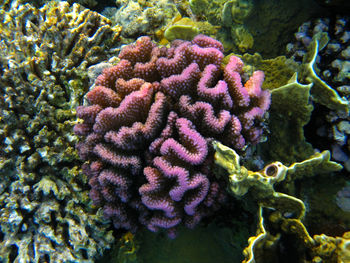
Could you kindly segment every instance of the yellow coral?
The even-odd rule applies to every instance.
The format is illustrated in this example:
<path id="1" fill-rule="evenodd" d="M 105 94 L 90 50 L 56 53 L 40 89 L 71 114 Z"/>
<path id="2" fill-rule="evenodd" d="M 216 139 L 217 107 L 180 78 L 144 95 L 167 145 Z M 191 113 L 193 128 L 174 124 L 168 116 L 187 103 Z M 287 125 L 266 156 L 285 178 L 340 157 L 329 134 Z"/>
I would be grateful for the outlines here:
<path id="1" fill-rule="evenodd" d="M 279 237 L 272 238 L 265 228 L 263 215 L 262 211 L 264 207 L 276 210 L 269 220 L 284 232 L 296 234 L 306 247 L 311 247 L 314 254 L 328 258 L 328 254 L 338 257 L 348 257 L 350 249 L 350 242 L 347 240 L 334 244 L 333 240 L 322 241 L 324 239 L 316 237 L 311 238 L 305 227 L 301 221 L 305 214 L 306 209 L 304 203 L 298 198 L 282 193 L 275 191 L 274 184 L 297 179 L 307 176 L 312 176 L 324 172 L 339 171 L 342 166 L 330 160 L 330 155 L 328 151 L 320 153 L 316 153 L 308 159 L 302 162 L 295 163 L 288 167 L 279 162 L 275 162 L 268 165 L 260 171 L 256 172 L 249 171 L 244 167 L 240 166 L 240 157 L 235 151 L 214 140 L 213 145 L 215 152 L 214 159 L 216 164 L 227 170 L 229 179 L 229 188 L 234 196 L 239 197 L 245 195 L 248 191 L 252 192 L 251 196 L 256 201 L 259 206 L 259 210 L 258 217 L 259 221 L 256 235 L 248 239 L 248 246 L 244 251 L 245 258 L 244 263 L 251 263 L 255 262 L 255 250 L 260 248 L 269 243 L 277 242 Z M 283 216 L 286 214 L 292 215 L 291 218 Z M 317 250 L 318 244 L 321 244 L 319 251 Z M 327 249 L 321 245 L 331 246 Z M 270 240 L 266 239 L 269 235 Z M 336 247 L 340 247 L 337 251 Z"/>

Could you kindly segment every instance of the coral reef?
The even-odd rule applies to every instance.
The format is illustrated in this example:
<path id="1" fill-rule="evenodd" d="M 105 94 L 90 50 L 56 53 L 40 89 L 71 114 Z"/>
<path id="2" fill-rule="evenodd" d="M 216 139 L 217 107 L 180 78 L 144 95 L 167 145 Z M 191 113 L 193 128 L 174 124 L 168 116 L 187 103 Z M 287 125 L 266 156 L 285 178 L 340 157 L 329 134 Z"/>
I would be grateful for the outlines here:
<path id="1" fill-rule="evenodd" d="M 246 53 L 240 56 L 245 64 L 243 69 L 245 73 L 250 74 L 257 70 L 263 70 L 266 76 L 263 85 L 263 89 L 269 89 L 271 92 L 271 106 L 269 110 L 269 118 L 267 124 L 269 132 L 266 135 L 266 140 L 258 146 L 259 157 L 250 155 L 244 156 L 244 161 L 248 161 L 254 166 L 254 169 L 261 169 L 262 160 L 266 162 L 273 161 L 277 159 L 286 164 L 290 164 L 297 161 L 301 161 L 313 154 L 313 149 L 310 143 L 307 142 L 304 136 L 304 126 L 308 124 L 312 115 L 313 107 L 310 91 L 313 84 L 300 84 L 297 78 L 300 67 L 294 60 L 288 59 L 284 56 L 280 56 L 273 59 L 263 59 L 260 54 L 256 53 L 253 55 Z M 231 55 L 224 57 L 224 64 L 227 62 Z M 257 158 L 261 158 L 260 162 Z"/>
<path id="2" fill-rule="evenodd" d="M 224 44 L 225 46 L 225 50 L 233 48 L 234 51 L 239 51 L 243 52 L 248 49 L 252 48 L 254 41 L 252 36 L 244 26 L 243 23 L 252 10 L 253 4 L 251 0 L 233 0 L 229 1 L 225 0 L 217 0 L 213 1 L 201 0 L 190 0 L 189 3 L 192 10 L 198 19 L 206 20 L 213 25 L 220 26 L 224 29 L 220 31 L 219 38 L 224 40 L 225 38 L 223 34 L 227 33 L 228 37 Z M 227 44 L 231 42 L 233 44 Z"/>
<path id="3" fill-rule="evenodd" d="M 216 164 L 223 168 L 228 172 L 229 188 L 231 193 L 238 198 L 245 196 L 249 192 L 254 201 L 259 205 L 258 214 L 258 226 L 256 235 L 248 239 L 248 246 L 243 253 L 246 259 L 242 262 L 250 263 L 255 262 L 261 254 L 261 250 L 270 248 L 280 240 L 280 234 L 274 234 L 277 228 L 277 233 L 292 233 L 296 235 L 300 243 L 310 250 L 314 261 L 307 261 L 305 257 L 302 262 L 315 262 L 314 259 L 318 258 L 327 262 L 346 262 L 341 260 L 349 257 L 349 243 L 348 234 L 345 233 L 343 238 L 336 238 L 328 237 L 324 235 L 311 237 L 304 226 L 301 221 L 305 217 L 306 207 L 302 200 L 292 196 L 275 190 L 273 185 L 285 183 L 290 184 L 295 180 L 316 175 L 323 173 L 328 173 L 341 170 L 342 166 L 330 160 L 330 154 L 328 150 L 321 153 L 317 153 L 306 160 L 298 163 L 294 163 L 288 167 L 279 162 L 270 163 L 262 170 L 257 172 L 253 172 L 240 165 L 240 157 L 235 151 L 227 147 L 216 141 L 213 141 L 213 145 L 216 152 L 214 156 Z M 264 208 L 273 208 L 272 212 L 269 217 L 265 217 L 263 213 Z M 268 222 L 274 225 L 275 230 L 271 234 L 265 226 Z M 331 258 L 338 260 L 333 261 L 326 261 Z"/>
<path id="4" fill-rule="evenodd" d="M 67 2 L 70 4 L 76 3 L 81 5 L 82 6 L 92 9 L 92 8 L 97 6 L 98 2 L 98 0 L 68 0 Z M 44 5 L 50 1 L 44 0 L 17 0 L 15 1 L 19 4 L 26 4 L 26 3 L 30 4 L 35 7 L 38 8 L 42 7 Z M 15 2 L 12 0 L 6 0 L 3 2 L 7 2 L 7 4 L 10 4 L 11 2 Z"/>
<path id="5" fill-rule="evenodd" d="M 311 235 L 319 234 L 323 234 L 331 236 L 341 236 L 349 230 L 350 222 L 350 213 L 346 210 L 349 205 L 349 189 L 346 177 L 346 171 L 342 171 L 331 176 L 324 176 L 317 178 L 317 183 L 313 178 L 305 179 L 298 186 L 297 190 L 301 199 L 304 200 L 308 211 L 303 222 Z"/>
<path id="6" fill-rule="evenodd" d="M 313 71 L 313 76 L 311 76 L 311 81 L 315 82 L 315 92 L 322 89 L 336 95 L 323 98 L 316 95 L 316 101 L 326 106 L 326 108 L 321 105 L 316 105 L 317 110 L 309 127 L 316 127 L 312 133 L 316 130 L 317 137 L 313 137 L 312 143 L 320 149 L 324 149 L 325 145 L 318 143 L 322 141 L 327 142 L 327 147 L 331 146 L 333 158 L 343 163 L 346 169 L 350 171 L 350 154 L 348 133 L 350 134 L 349 96 L 350 98 L 349 57 L 350 42 L 349 19 L 345 17 L 338 16 L 334 21 L 327 19 L 318 19 L 302 24 L 295 36 L 297 41 L 287 45 L 287 50 L 292 58 L 298 62 L 303 64 L 305 69 L 309 72 Z M 312 65 L 304 64 L 311 52 L 314 56 Z M 302 78 L 310 80 L 310 74 L 307 74 Z"/>
<path id="7" fill-rule="evenodd" d="M 199 35 L 190 42 L 177 40 L 173 42 L 170 48 L 158 47 L 147 37 L 139 38 L 135 44 L 124 47 L 119 55 L 120 61 L 116 66 L 106 69 L 97 79 L 94 88 L 86 96 L 90 105 L 77 107 L 77 116 L 84 120 L 73 128 L 77 134 L 85 137 L 85 141 L 77 145 L 81 159 L 88 161 L 84 166 L 85 173 L 89 175 L 91 188 L 90 195 L 96 205 L 104 207 L 105 215 L 113 220 L 115 227 L 134 230 L 140 223 L 151 230 L 166 229 L 169 236 L 174 236 L 178 225 L 194 227 L 201 219 L 219 207 L 224 197 L 223 184 L 209 171 L 212 164 L 212 149 L 209 143 L 214 138 L 219 139 L 237 150 L 242 151 L 248 146 L 259 142 L 263 129 L 264 114 L 270 104 L 270 93 L 261 89 L 264 75 L 261 71 L 255 71 L 243 86 L 241 78 L 243 63 L 238 57 L 232 56 L 227 65 L 221 68 L 223 47 L 221 43 L 205 35 Z"/>
<path id="8" fill-rule="evenodd" d="M 301 81 L 308 83 L 313 83 L 312 87 L 311 92 L 313 96 L 313 101 L 323 105 L 330 109 L 338 111 L 342 111 L 348 114 L 349 108 L 349 101 L 340 97 L 337 92 L 320 78 L 316 73 L 317 69 L 315 65 L 317 56 L 319 51 L 328 43 L 328 39 L 325 35 L 321 34 L 315 37 L 310 44 L 308 50 L 303 59 L 303 63 L 301 67 Z"/>
<path id="9" fill-rule="evenodd" d="M 241 53 L 254 50 L 264 56 L 270 58 L 283 53 L 285 45 L 290 41 L 290 37 L 300 24 L 310 18 L 315 13 L 320 11 L 320 7 L 312 1 L 304 0 L 291 1 L 265 0 L 261 1 L 243 0 L 189 0 L 190 7 L 199 20 L 203 21 L 207 20 L 212 24 L 221 27 L 216 37 L 224 44 L 225 50 L 237 53 Z"/>
<path id="10" fill-rule="evenodd" d="M 312 58 L 308 58 L 307 53 L 308 49 L 312 53 L 310 57 L 317 56 L 312 66 L 316 74 L 343 97 L 348 98 L 349 96 L 347 88 L 350 84 L 348 59 L 350 58 L 349 53 L 350 46 L 349 19 L 345 17 L 337 17 L 336 21 L 332 22 L 335 25 L 331 25 L 330 19 L 318 19 L 302 24 L 297 33 L 295 33 L 296 42 L 287 44 L 287 51 L 294 60 L 300 62 L 307 60 L 312 60 Z M 316 41 L 318 46 L 319 47 L 314 47 Z"/>
<path id="11" fill-rule="evenodd" d="M 75 4 L 71 6 L 66 2 L 50 2 L 38 9 L 28 4 L 23 5 L 14 0 L 10 7 L 0 10 L 0 69 L 2 76 L 0 82 L 0 145 L 0 262 L 7 262 L 11 259 L 17 262 L 83 262 L 92 260 L 110 246 L 113 237 L 100 211 L 91 207 L 88 192 L 87 178 L 81 171 L 77 153 L 74 146 L 79 139 L 71 130 L 76 122 L 75 108 L 80 102 L 89 82 L 87 68 L 110 57 L 109 51 L 117 44 L 121 28 L 117 26 L 112 27 L 109 20 L 98 14 Z"/>

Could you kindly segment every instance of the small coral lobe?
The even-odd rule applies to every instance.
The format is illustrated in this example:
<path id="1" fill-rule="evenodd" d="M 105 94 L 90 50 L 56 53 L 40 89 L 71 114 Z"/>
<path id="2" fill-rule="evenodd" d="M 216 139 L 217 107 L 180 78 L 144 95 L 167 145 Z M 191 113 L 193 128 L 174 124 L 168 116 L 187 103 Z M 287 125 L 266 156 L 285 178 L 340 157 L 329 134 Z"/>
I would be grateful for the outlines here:
<path id="1" fill-rule="evenodd" d="M 90 180 L 91 191 L 90 196 L 95 204 L 104 208 L 105 215 L 112 220 L 116 228 L 123 228 L 134 231 L 142 225 L 154 232 L 164 228 L 170 237 L 175 237 L 178 226 L 183 225 L 192 228 L 200 222 L 202 218 L 211 214 L 220 207 L 226 195 L 224 183 L 213 175 L 210 168 L 213 164 L 213 152 L 209 144 L 214 138 L 222 141 L 241 152 L 246 145 L 258 143 L 262 132 L 261 124 L 264 120 L 264 114 L 269 107 L 270 93 L 260 89 L 265 75 L 260 71 L 254 73 L 244 86 L 241 78 L 243 63 L 238 57 L 232 56 L 227 66 L 221 66 L 223 57 L 223 46 L 219 41 L 203 35 L 199 35 L 191 41 L 174 40 L 169 48 L 159 47 L 148 37 L 141 37 L 135 43 L 124 47 L 119 54 L 120 62 L 112 68 L 105 69 L 97 79 L 94 88 L 86 95 L 91 105 L 78 107 L 77 115 L 85 121 L 75 127 L 75 133 L 85 138 L 77 147 L 81 158 L 87 162 L 84 169 Z"/>

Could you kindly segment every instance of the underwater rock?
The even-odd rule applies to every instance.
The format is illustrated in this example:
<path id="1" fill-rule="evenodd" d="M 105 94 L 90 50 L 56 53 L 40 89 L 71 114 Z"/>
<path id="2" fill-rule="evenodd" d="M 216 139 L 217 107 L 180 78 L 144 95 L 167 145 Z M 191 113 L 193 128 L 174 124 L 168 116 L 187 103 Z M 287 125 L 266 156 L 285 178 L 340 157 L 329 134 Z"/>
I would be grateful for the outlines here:
<path id="1" fill-rule="evenodd" d="M 0 127 L 0 174 L 1 190 L 0 215 L 1 238 L 0 245 L 0 261 L 6 262 L 11 258 L 16 261 L 27 262 L 49 261 L 54 262 L 82 262 L 91 261 L 109 247 L 114 238 L 99 210 L 91 207 L 87 189 L 87 179 L 79 167 L 80 163 L 74 146 L 78 140 L 71 128 L 76 124 L 74 107 L 80 103 L 89 83 L 87 72 L 88 67 L 107 59 L 113 47 L 117 45 L 121 28 L 117 26 L 113 27 L 108 19 L 77 4 L 71 6 L 66 2 L 51 1 L 38 9 L 29 4 L 23 5 L 14 0 L 10 9 L 0 11 L 1 28 L 0 33 L 0 68 L 2 76 L 0 83 L 1 108 Z"/>
<path id="2" fill-rule="evenodd" d="M 118 9 L 116 13 L 110 18 L 115 23 L 120 25 L 123 29 L 121 35 L 127 38 L 136 38 L 143 35 L 147 35 L 154 38 L 156 34 L 155 32 L 159 30 L 169 24 L 173 18 L 180 14 L 174 1 L 164 0 L 139 1 L 135 0 L 117 0 L 116 2 Z"/>

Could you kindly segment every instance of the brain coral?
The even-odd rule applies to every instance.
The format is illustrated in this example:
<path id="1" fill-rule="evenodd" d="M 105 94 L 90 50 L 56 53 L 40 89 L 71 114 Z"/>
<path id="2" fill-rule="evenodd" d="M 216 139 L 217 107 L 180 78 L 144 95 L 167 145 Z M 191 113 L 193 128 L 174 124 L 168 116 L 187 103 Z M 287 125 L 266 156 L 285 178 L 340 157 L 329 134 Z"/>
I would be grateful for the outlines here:
<path id="1" fill-rule="evenodd" d="M 124 47 L 119 54 L 120 61 L 116 66 L 106 69 L 97 79 L 94 87 L 86 96 L 90 105 L 77 107 L 77 116 L 84 121 L 74 127 L 75 133 L 86 138 L 77 147 L 82 159 L 87 161 L 83 168 L 90 178 L 91 191 L 90 195 L 96 205 L 103 206 L 105 215 L 113 220 L 115 227 L 135 230 L 140 223 L 153 231 L 166 228 L 170 237 L 176 234 L 176 227 L 182 224 L 188 227 L 193 227 L 205 216 L 217 209 L 224 198 L 223 186 L 210 171 L 213 155 L 210 143 L 213 139 L 217 139 L 238 150 L 243 150 L 246 145 L 258 143 L 262 132 L 261 124 L 270 102 L 270 93 L 261 89 L 264 76 L 263 72 L 257 70 L 242 86 L 242 61 L 233 55 L 226 66 L 222 66 L 223 48 L 222 43 L 203 35 L 198 35 L 192 42 L 176 40 L 172 42 L 170 48 L 156 46 L 148 37 L 140 37 L 135 44 Z"/>

